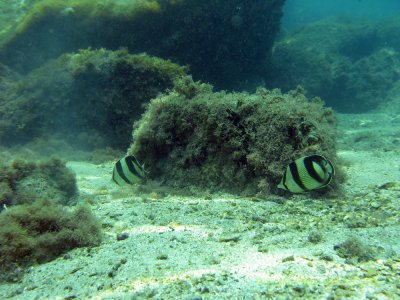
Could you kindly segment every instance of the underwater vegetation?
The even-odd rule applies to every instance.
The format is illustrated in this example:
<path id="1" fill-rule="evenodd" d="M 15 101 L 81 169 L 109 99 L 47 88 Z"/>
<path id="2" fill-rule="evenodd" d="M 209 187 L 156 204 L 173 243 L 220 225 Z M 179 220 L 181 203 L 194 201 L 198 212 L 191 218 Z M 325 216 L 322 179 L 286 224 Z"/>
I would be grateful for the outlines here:
<path id="1" fill-rule="evenodd" d="M 10 165 L 2 163 L 0 167 L 0 208 L 3 209 L 5 205 L 9 207 L 14 205 L 25 204 L 30 204 L 37 200 L 46 199 L 52 199 L 52 201 L 61 204 L 70 204 L 78 194 L 75 175 L 59 158 L 54 157 L 46 161 L 43 161 L 38 163 L 21 159 L 15 159 Z"/>
<path id="2" fill-rule="evenodd" d="M 335 119 L 332 110 L 325 108 L 320 99 L 307 100 L 300 88 L 283 95 L 277 90 L 259 89 L 255 94 L 239 93 L 213 92 L 211 86 L 193 81 L 188 76 L 177 83 L 175 90 L 152 100 L 142 118 L 134 126 L 133 141 L 128 153 L 135 156 L 141 162 L 145 164 L 149 179 L 155 179 L 172 186 L 184 188 L 189 185 L 252 195 L 259 193 L 268 194 L 277 192 L 277 186 L 288 163 L 299 157 L 319 153 L 336 163 L 335 135 L 334 130 Z M 339 175 L 336 184 L 343 179 Z"/>
<path id="3" fill-rule="evenodd" d="M 64 207 L 49 200 L 44 199 L 36 201 L 31 204 L 18 205 L 7 209 L 0 214 L 0 259 L 1 265 L 16 262 L 22 265 L 28 264 L 45 262 L 53 259 L 67 251 L 77 247 L 90 246 L 99 244 L 101 240 L 101 233 L 99 224 L 92 214 L 89 208 L 85 206 L 79 206 L 72 211 Z"/>
<path id="4" fill-rule="evenodd" d="M 100 225 L 87 206 L 81 205 L 72 210 L 67 205 L 71 205 L 78 193 L 75 174 L 66 167 L 64 162 L 57 158 L 53 158 L 39 163 L 17 159 L 8 165 L 3 162 L 0 168 L 0 271 L 0 280 L 12 281 L 20 277 L 21 267 L 35 263 L 39 263 L 51 260 L 63 253 L 77 247 L 96 245 L 101 241 L 101 234 Z"/>
<path id="5" fill-rule="evenodd" d="M 0 99 L 3 98 L 7 90 L 17 81 L 21 79 L 21 76 L 6 66 L 0 63 Z"/>
<path id="6" fill-rule="evenodd" d="M 125 149 L 129 144 L 132 122 L 139 117 L 143 111 L 142 105 L 161 92 L 168 88 L 173 88 L 175 78 L 185 75 L 185 68 L 161 59 L 144 55 L 131 55 L 125 50 L 111 51 L 100 49 L 98 50 L 82 50 L 76 53 L 65 54 L 33 71 L 21 79 L 8 87 L 0 98 L 0 143 L 9 146 L 28 142 L 41 137 L 56 136 L 76 146 L 89 149 L 111 146 L 115 149 Z"/>
<path id="7" fill-rule="evenodd" d="M 289 90 L 299 84 L 303 86 L 309 96 L 319 96 L 330 106 L 342 112 L 366 112 L 374 109 L 386 101 L 386 97 L 390 97 L 392 88 L 399 84 L 400 72 L 400 23 L 398 18 L 377 23 L 372 23 L 335 18 L 331 18 L 306 25 L 302 28 L 290 33 L 275 43 L 272 56 L 272 67 L 266 74 L 268 86 L 285 90 Z"/>
<path id="8" fill-rule="evenodd" d="M 387 101 L 386 101 L 379 105 L 379 109 L 380 111 L 393 113 L 399 115 L 400 113 L 400 103 L 399 99 L 400 91 L 400 81 L 399 79 L 390 90 L 387 96 Z"/>
<path id="9" fill-rule="evenodd" d="M 90 47 L 97 48 L 118 49 L 126 46 L 132 54 L 144 52 L 164 58 L 172 59 L 182 65 L 190 65 L 192 74 L 197 78 L 214 84 L 220 88 L 237 88 L 238 84 L 262 71 L 260 61 L 267 60 L 275 37 L 279 29 L 284 0 L 233 0 L 229 1 L 197 0 L 192 1 L 150 0 L 103 1 L 97 0 L 42 0 L 34 4 L 17 26 L 0 35 L 0 60 L 19 72 L 25 73 L 62 54 Z"/>
<path id="10" fill-rule="evenodd" d="M 340 257 L 345 258 L 348 263 L 355 263 L 359 262 L 372 260 L 376 258 L 376 252 L 374 248 L 368 245 L 366 245 L 357 238 L 353 237 L 346 239 L 343 243 L 334 246 L 334 249 Z"/>

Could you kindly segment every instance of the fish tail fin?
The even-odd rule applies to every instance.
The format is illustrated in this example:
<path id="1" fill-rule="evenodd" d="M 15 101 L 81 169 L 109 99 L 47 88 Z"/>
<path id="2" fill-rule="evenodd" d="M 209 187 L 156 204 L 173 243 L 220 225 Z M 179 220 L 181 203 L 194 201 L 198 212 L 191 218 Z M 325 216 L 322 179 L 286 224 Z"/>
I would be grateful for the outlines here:
<path id="1" fill-rule="evenodd" d="M 286 190 L 286 187 L 283 185 L 282 180 L 278 185 L 277 187 L 281 189 Z"/>

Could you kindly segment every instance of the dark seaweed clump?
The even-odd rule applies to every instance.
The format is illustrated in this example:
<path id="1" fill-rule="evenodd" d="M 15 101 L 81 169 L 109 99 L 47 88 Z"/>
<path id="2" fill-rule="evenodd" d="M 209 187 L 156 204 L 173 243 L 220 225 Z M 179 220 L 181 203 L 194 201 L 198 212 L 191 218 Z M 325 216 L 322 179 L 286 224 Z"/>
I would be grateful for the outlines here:
<path id="1" fill-rule="evenodd" d="M 0 181 L 0 207 L 21 204 L 28 204 L 32 203 L 36 200 L 51 199 L 51 201 L 63 204 L 71 204 L 75 199 L 78 193 L 75 175 L 59 158 L 54 157 L 46 161 L 43 161 L 38 163 L 21 159 L 16 159 L 9 165 L 5 164 L 1 166 Z"/>
<path id="2" fill-rule="evenodd" d="M 152 100 L 147 110 L 140 121 L 136 123 L 133 134 L 133 142 L 129 152 L 135 155 L 148 166 L 149 177 L 172 186 L 185 188 L 190 185 L 238 193 L 252 194 L 263 193 L 277 193 L 276 186 L 289 162 L 302 156 L 317 153 L 328 157 L 336 164 L 335 136 L 333 126 L 335 122 L 332 110 L 325 108 L 319 99 L 307 100 L 300 88 L 287 94 L 283 94 L 276 90 L 259 89 L 255 94 L 218 92 L 214 94 L 209 85 L 192 82 L 189 77 L 178 82 L 175 90 L 168 95 L 164 95 Z M 339 177 L 336 182 L 343 180 Z"/>
<path id="3" fill-rule="evenodd" d="M 53 259 L 65 252 L 74 248 L 79 247 L 95 245 L 99 243 L 101 239 L 100 225 L 86 206 L 79 206 L 73 211 L 48 200 L 38 200 L 31 204 L 18 205 L 3 211 L 0 215 L 0 257 L 1 265 L 17 262 L 23 265 L 28 264 L 45 262 Z"/>
<path id="4" fill-rule="evenodd" d="M 0 143 L 5 146 L 12 146 L 52 138 L 60 139 L 78 148 L 86 150 L 110 147 L 114 149 L 124 149 L 128 146 L 133 121 L 139 118 L 143 110 L 143 105 L 152 98 L 169 88 L 173 88 L 175 79 L 185 74 L 185 68 L 161 59 L 144 55 L 130 55 L 127 50 L 111 51 L 100 49 L 98 50 L 82 50 L 77 53 L 65 54 L 56 59 L 52 60 L 11 84 L 7 85 L 0 100 Z M 3 82 L 7 84 L 11 79 L 9 74 Z"/>
<path id="5" fill-rule="evenodd" d="M 357 238 L 349 238 L 342 243 L 334 246 L 334 249 L 340 257 L 345 258 L 348 263 L 354 263 L 372 260 L 376 258 L 376 251 L 371 246 L 367 245 L 362 242 Z"/>
<path id="6" fill-rule="evenodd" d="M 23 160 L 15 160 L 9 165 L 5 164 L 1 165 L 0 183 L 0 281 L 18 281 L 22 277 L 25 266 L 48 261 L 69 250 L 78 247 L 97 245 L 101 240 L 101 234 L 100 225 L 87 206 L 79 206 L 72 210 L 65 205 L 70 204 L 74 201 L 78 193 L 76 183 L 75 174 L 66 167 L 64 162 L 57 158 L 52 158 L 47 161 L 37 163 Z"/>

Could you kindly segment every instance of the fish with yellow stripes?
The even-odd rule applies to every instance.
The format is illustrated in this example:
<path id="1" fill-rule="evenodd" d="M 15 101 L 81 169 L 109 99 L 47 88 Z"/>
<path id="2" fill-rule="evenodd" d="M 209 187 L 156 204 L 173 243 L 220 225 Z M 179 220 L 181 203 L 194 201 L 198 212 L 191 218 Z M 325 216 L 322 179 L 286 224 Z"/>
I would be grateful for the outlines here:
<path id="1" fill-rule="evenodd" d="M 113 169 L 112 180 L 119 185 L 131 184 L 138 183 L 145 179 L 146 175 L 144 168 L 144 166 L 139 163 L 135 156 L 130 155 L 123 158 L 116 162 Z"/>
<path id="2" fill-rule="evenodd" d="M 335 170 L 331 162 L 323 156 L 317 155 L 312 155 L 308 156 L 302 157 L 289 164 L 284 173 L 281 181 L 277 187 L 294 193 L 300 193 L 314 190 L 322 188 L 329 184 L 335 174 Z"/>

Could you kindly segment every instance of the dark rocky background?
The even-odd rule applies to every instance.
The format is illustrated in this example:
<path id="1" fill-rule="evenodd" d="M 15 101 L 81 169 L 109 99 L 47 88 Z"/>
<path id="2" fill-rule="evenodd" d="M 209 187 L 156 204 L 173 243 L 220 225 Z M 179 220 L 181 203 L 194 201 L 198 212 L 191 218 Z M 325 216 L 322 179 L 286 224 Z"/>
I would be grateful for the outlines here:
<path id="1" fill-rule="evenodd" d="M 18 24 L 0 35 L 0 61 L 20 73 L 26 73 L 41 65 L 51 58 L 55 58 L 64 53 L 71 52 L 90 47 L 97 48 L 102 47 L 113 50 L 125 47 L 132 53 L 144 52 L 166 59 L 170 59 L 182 65 L 188 65 L 196 80 L 210 82 L 218 88 L 240 89 L 246 87 L 246 81 L 257 79 L 266 66 L 272 45 L 279 30 L 284 0 L 243 0 L 221 1 L 202 0 L 186 1 L 168 1 L 164 0 L 150 1 L 94 1 L 90 0 L 78 1 L 55 1 L 41 0 L 34 3 Z"/>
<path id="2" fill-rule="evenodd" d="M 0 142 L 4 147 L 35 142 L 44 146 L 57 138 L 87 150 L 109 147 L 123 151 L 129 144 L 132 125 L 144 111 L 144 105 L 161 93 L 173 88 L 175 80 L 189 70 L 194 79 L 212 83 L 218 89 L 241 89 L 258 86 L 267 68 L 273 43 L 279 31 L 284 0 L 228 1 L 98 1 L 41 1 L 14 2 L 13 10 L 1 5 L 0 10 L 6 18 L 1 21 L 14 26 L 5 26 L 0 36 Z M 154 57 L 138 55 L 144 52 Z M 180 67 L 172 62 L 189 68 Z"/>
<path id="3" fill-rule="evenodd" d="M 286 35 L 276 42 L 272 56 L 273 67 L 268 70 L 266 77 L 267 87 L 278 87 L 284 90 L 288 90 L 299 84 L 305 88 L 309 96 L 320 96 L 327 104 L 340 112 L 355 113 L 372 111 L 393 98 L 395 86 L 399 84 L 400 76 L 400 18 L 375 23 L 360 21 L 354 21 L 344 18 L 328 18 L 305 26 Z"/>

